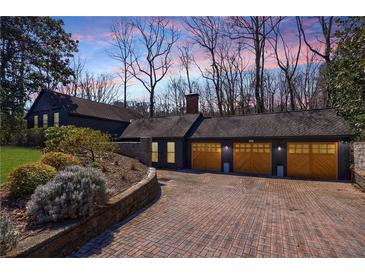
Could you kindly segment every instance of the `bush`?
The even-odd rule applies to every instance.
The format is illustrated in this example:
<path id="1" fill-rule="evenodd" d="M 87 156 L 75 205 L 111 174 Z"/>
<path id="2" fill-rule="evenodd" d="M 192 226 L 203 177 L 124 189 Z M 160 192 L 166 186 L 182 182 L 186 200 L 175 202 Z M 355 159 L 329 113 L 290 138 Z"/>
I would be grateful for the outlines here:
<path id="1" fill-rule="evenodd" d="M 17 242 L 18 236 L 18 234 L 13 225 L 9 217 L 7 216 L 0 216 L 0 256 L 4 255 L 14 247 L 15 247 Z"/>
<path id="2" fill-rule="evenodd" d="M 1 123 L 0 132 L 0 145 L 24 145 L 26 142 L 26 133 L 27 129 L 26 120 L 19 114 L 15 113 L 11 114 L 0 112 L 0 125 Z"/>
<path id="3" fill-rule="evenodd" d="M 26 141 L 25 145 L 35 147 L 44 147 L 45 143 L 45 132 L 43 128 L 30 128 L 32 129 L 27 129 L 26 134 Z"/>
<path id="4" fill-rule="evenodd" d="M 39 186 L 35 191 L 26 207 L 27 211 L 27 215 L 29 219 L 38 223 L 54 222 L 62 220 L 71 219 L 88 216 L 93 213 L 97 205 L 105 203 L 107 194 L 104 175 L 98 170 L 91 168 L 86 168 L 79 166 L 66 167 L 64 171 L 60 171 L 53 180 L 44 185 Z"/>
<path id="5" fill-rule="evenodd" d="M 63 153 L 61 152 L 49 152 L 47 153 L 46 153 L 42 156 L 41 161 L 42 163 L 53 167 L 57 169 L 58 170 L 62 170 L 67 166 L 76 165 L 80 164 L 80 160 L 76 157 L 72 155 Z"/>
<path id="6" fill-rule="evenodd" d="M 37 186 L 42 185 L 46 183 L 54 177 L 56 173 L 56 169 L 48 165 L 41 163 L 33 163 L 31 164 L 27 164 L 20 166 L 10 173 L 8 179 L 8 183 L 10 187 L 10 193 L 12 197 L 17 198 L 27 198 L 33 193 Z"/>
<path id="7" fill-rule="evenodd" d="M 59 148 L 61 151 L 75 155 L 80 154 L 85 154 L 89 158 L 91 162 L 95 162 L 99 158 L 103 157 L 107 151 L 108 152 L 115 150 L 115 145 L 110 142 L 110 135 L 102 132 L 98 130 L 94 130 L 90 128 L 78 128 L 69 134 L 65 136 L 63 140 L 59 144 Z"/>
<path id="8" fill-rule="evenodd" d="M 74 126 L 70 125 L 71 126 L 51 127 L 46 129 L 45 132 L 45 150 L 48 151 L 55 151 L 53 152 L 61 151 L 60 148 L 60 144 L 66 137 L 67 136 L 74 133 L 78 129 Z"/>

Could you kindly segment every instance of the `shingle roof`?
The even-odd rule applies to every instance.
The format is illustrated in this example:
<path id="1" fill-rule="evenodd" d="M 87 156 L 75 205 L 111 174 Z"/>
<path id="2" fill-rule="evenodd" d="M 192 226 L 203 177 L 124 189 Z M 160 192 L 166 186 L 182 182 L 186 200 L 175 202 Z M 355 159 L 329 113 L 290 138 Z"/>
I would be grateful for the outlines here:
<path id="1" fill-rule="evenodd" d="M 353 136 L 352 132 L 348 123 L 332 109 L 321 109 L 323 110 L 300 111 L 261 114 L 238 116 L 205 118 L 197 129 L 190 138 L 212 138 L 261 137 L 293 137 L 336 136 Z"/>
<path id="2" fill-rule="evenodd" d="M 175 137 L 180 138 L 185 136 L 198 118 L 199 118 L 200 114 L 185 114 L 187 115 L 164 117 L 159 117 L 142 119 L 134 120 L 124 131 L 121 136 L 121 138 L 128 138 L 151 137 L 157 138 L 160 137 Z"/>
<path id="3" fill-rule="evenodd" d="M 50 91 L 45 91 L 51 93 L 50 95 L 71 114 L 93 117 L 110 120 L 120 121 L 124 121 L 128 122 L 132 119 L 140 118 L 141 116 L 136 112 L 132 110 L 119 107 L 108 104 L 95 102 L 90 100 L 80 98 L 56 92 Z"/>

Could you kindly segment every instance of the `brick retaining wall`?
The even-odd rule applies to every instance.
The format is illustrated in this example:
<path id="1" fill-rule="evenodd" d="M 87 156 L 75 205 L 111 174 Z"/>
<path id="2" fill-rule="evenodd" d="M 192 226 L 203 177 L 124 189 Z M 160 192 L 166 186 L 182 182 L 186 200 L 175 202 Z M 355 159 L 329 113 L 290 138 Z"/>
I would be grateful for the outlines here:
<path id="1" fill-rule="evenodd" d="M 99 210 L 97 213 L 82 220 L 67 224 L 57 228 L 47 229 L 33 236 L 28 237 L 18 243 L 17 247 L 8 254 L 8 257 L 64 257 L 79 249 L 85 243 L 114 225 L 125 219 L 154 201 L 160 192 L 160 187 L 157 180 L 156 169 L 150 168 L 147 175 L 143 180 L 121 193 L 113 197 L 107 202 L 106 206 Z"/>

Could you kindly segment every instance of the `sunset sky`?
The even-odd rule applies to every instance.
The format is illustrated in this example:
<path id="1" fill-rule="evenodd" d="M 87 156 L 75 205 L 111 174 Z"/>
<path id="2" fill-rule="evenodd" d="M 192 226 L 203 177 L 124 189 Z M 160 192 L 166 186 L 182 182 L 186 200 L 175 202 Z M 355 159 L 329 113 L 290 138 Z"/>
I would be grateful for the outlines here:
<path id="1" fill-rule="evenodd" d="M 111 48 L 112 37 L 111 32 L 111 27 L 114 21 L 122 19 L 124 17 L 54 17 L 64 21 L 64 27 L 67 32 L 72 33 L 72 37 L 79 41 L 79 52 L 78 54 L 81 58 L 86 60 L 86 66 L 88 70 L 97 73 L 101 72 L 114 73 L 118 72 L 119 64 L 108 55 L 108 52 Z M 321 30 L 316 18 L 305 17 L 304 20 L 304 27 L 310 41 L 317 48 L 321 48 L 320 37 Z M 295 17 L 287 17 L 281 24 L 281 29 L 284 34 L 284 36 L 292 47 L 296 46 L 298 41 L 297 36 Z M 129 99 L 140 99 L 147 98 L 148 94 L 139 83 L 135 82 L 128 90 Z M 186 43 L 188 38 L 188 34 L 183 26 L 183 22 L 181 17 L 169 17 L 175 27 L 181 31 L 181 37 L 178 43 Z M 203 66 L 207 59 L 199 48 L 195 47 L 193 50 L 195 59 Z M 272 55 L 268 45 L 267 60 L 266 68 L 275 69 L 277 65 L 275 60 Z M 180 74 L 185 75 L 179 66 L 174 66 L 171 71 L 170 76 L 177 76 Z M 168 77 L 165 80 L 159 83 L 158 92 L 162 92 L 165 90 Z M 199 78 L 198 70 L 193 71 L 193 78 Z M 246 58 L 249 64 L 253 61 L 252 57 L 248 54 Z M 301 65 L 305 63 L 304 55 L 302 55 L 300 61 Z M 176 53 L 172 58 L 177 60 Z M 304 45 L 302 51 L 304 53 L 306 49 Z"/>

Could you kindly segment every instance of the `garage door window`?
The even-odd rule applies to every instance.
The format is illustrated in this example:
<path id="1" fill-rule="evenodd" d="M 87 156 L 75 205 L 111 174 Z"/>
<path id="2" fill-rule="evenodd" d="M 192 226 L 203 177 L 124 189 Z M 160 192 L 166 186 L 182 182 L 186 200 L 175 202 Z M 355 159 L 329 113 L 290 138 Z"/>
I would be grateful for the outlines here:
<path id="1" fill-rule="evenodd" d="M 263 144 L 257 143 L 253 144 L 247 143 L 234 144 L 235 152 L 246 152 L 265 153 L 271 153 L 271 151 L 270 144 Z"/>
<path id="2" fill-rule="evenodd" d="M 175 142 L 167 142 L 167 162 L 170 163 L 175 163 Z"/>
<path id="3" fill-rule="evenodd" d="M 308 154 L 309 152 L 309 144 L 289 144 L 289 153 L 292 154 Z"/>
<path id="4" fill-rule="evenodd" d="M 335 145 L 333 144 L 313 144 L 312 147 L 312 153 L 317 154 L 335 154 Z"/>
<path id="5" fill-rule="evenodd" d="M 152 142 L 152 162 L 158 162 L 158 142 Z"/>
<path id="6" fill-rule="evenodd" d="M 193 143 L 192 148 L 193 151 L 210 152 L 221 152 L 221 145 L 219 144 L 210 144 L 204 143 L 200 144 L 196 143 Z"/>

